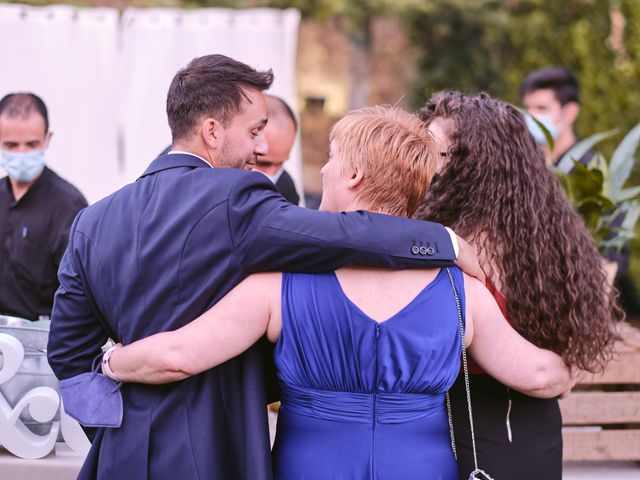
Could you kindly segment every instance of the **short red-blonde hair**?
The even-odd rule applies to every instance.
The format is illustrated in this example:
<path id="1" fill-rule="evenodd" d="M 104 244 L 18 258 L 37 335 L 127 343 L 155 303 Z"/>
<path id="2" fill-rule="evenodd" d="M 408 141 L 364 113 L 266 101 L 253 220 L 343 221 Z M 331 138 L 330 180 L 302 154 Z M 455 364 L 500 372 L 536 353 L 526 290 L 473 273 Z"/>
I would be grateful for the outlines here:
<path id="1" fill-rule="evenodd" d="M 358 198 L 367 209 L 396 215 L 411 216 L 424 199 L 437 166 L 435 144 L 425 125 L 418 117 L 399 108 L 390 106 L 374 106 L 351 111 L 336 123 L 330 132 L 330 140 L 336 142 L 343 162 L 343 171 L 358 169 L 364 173 L 362 188 Z"/>

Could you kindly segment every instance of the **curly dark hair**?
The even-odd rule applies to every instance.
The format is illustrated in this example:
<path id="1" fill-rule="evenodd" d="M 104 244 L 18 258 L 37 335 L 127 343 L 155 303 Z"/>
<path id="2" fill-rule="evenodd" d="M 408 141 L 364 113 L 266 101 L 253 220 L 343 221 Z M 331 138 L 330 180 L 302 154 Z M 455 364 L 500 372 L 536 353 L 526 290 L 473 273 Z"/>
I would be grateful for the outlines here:
<path id="1" fill-rule="evenodd" d="M 567 364 L 592 372 L 601 371 L 610 359 L 617 320 L 624 316 L 617 303 L 617 291 L 608 285 L 594 241 L 581 219 L 569 205 L 553 173 L 547 168 L 543 155 L 526 128 L 523 116 L 516 108 L 484 93 L 473 96 L 451 91 L 435 93 L 418 113 L 428 126 L 436 118 L 449 119 L 452 131 L 447 133 L 451 143 L 448 164 L 433 181 L 424 203 L 416 213 L 416 217 L 436 221 L 451 227 L 460 235 L 467 238 L 478 250 L 482 265 L 489 278 L 499 279 L 502 293 L 507 301 L 507 315 L 517 331 L 531 342 L 561 355 Z"/>

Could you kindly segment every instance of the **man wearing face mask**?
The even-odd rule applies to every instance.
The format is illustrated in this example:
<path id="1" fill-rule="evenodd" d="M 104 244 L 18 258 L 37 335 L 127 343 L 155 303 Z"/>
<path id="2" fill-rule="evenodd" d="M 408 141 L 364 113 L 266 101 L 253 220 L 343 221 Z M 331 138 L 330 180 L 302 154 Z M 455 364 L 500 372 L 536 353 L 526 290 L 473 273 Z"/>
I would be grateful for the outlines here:
<path id="1" fill-rule="evenodd" d="M 78 211 L 87 206 L 86 200 L 76 188 L 45 166 L 44 159 L 52 134 L 49 130 L 47 109 L 42 99 L 31 93 L 12 93 L 0 99 L 0 143 L 1 165 L 8 175 L 0 180 L 0 313 L 35 320 L 49 316 L 52 310 L 54 294 L 58 286 L 57 270 L 67 244 L 69 228 Z"/>
<path id="2" fill-rule="evenodd" d="M 544 125 L 554 139 L 554 145 L 552 150 L 547 152 L 547 164 L 552 165 L 558 165 L 562 158 L 578 140 L 574 131 L 573 126 L 580 111 L 579 98 L 579 88 L 576 78 L 570 71 L 563 67 L 545 67 L 531 72 L 525 79 L 521 87 L 521 95 L 522 103 L 527 112 Z M 547 141 L 543 132 L 531 117 L 527 116 L 526 119 L 528 127 L 538 144 L 546 146 Z M 587 164 L 593 156 L 594 152 L 590 150 L 578 161 Z"/>
<path id="3" fill-rule="evenodd" d="M 554 147 L 550 152 L 547 148 L 546 155 L 548 165 L 558 165 L 563 159 L 568 151 L 579 141 L 574 131 L 573 126 L 580 111 L 579 100 L 579 87 L 575 77 L 568 69 L 561 67 L 545 67 L 531 72 L 525 79 L 521 87 L 521 96 L 523 105 L 529 114 L 535 116 L 538 121 L 542 123 L 554 139 Z M 621 282 L 625 282 L 625 274 L 627 269 L 629 250 L 626 244 L 620 252 L 610 252 L 606 255 L 604 264 L 610 283 L 615 281 L 618 287 L 622 286 Z M 543 132 L 530 116 L 526 116 L 527 126 L 538 144 L 546 146 L 547 142 Z M 579 159 L 579 163 L 588 164 L 596 153 L 590 149 Z M 618 224 L 622 223 L 625 217 L 622 215 L 618 217 Z"/>

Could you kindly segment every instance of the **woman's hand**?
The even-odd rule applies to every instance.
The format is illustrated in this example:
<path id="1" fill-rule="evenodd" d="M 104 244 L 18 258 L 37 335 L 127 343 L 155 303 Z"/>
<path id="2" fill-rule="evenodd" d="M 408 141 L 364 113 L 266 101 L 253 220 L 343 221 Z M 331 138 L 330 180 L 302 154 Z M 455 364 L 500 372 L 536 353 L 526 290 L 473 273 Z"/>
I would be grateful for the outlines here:
<path id="1" fill-rule="evenodd" d="M 464 273 L 479 280 L 483 285 L 486 280 L 486 276 L 480 265 L 476 250 L 468 242 L 461 237 L 456 235 L 459 249 L 455 263 Z"/>

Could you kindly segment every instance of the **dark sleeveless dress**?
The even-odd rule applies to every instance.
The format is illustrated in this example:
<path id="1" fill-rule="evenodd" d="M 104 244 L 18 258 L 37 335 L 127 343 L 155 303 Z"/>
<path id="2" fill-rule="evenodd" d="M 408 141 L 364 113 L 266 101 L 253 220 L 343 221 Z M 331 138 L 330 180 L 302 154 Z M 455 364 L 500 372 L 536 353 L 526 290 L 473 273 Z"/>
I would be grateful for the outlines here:
<path id="1" fill-rule="evenodd" d="M 480 467 L 497 480 L 562 480 L 562 421 L 558 400 L 534 398 L 510 389 L 487 374 L 469 357 L 470 383 L 478 463 Z M 457 452 L 460 471 L 459 480 L 467 480 L 469 472 L 473 470 L 473 457 L 468 417 L 468 409 L 463 375 L 459 375 L 450 393 Z M 503 314 L 506 318 L 506 301 L 488 278 L 486 287 L 491 291 Z"/>
<path id="2" fill-rule="evenodd" d="M 283 274 L 282 297 L 282 330 L 275 352 L 275 361 L 282 390 L 282 399 L 273 454 L 276 479 L 354 479 L 430 479 L 453 480 L 457 479 L 457 467 L 452 451 L 444 394 L 450 388 L 458 374 L 461 354 L 458 316 L 450 280 L 444 268 L 410 303 L 386 321 L 377 324 L 346 297 L 335 274 Z M 457 268 L 450 269 L 464 309 L 463 276 Z"/>

